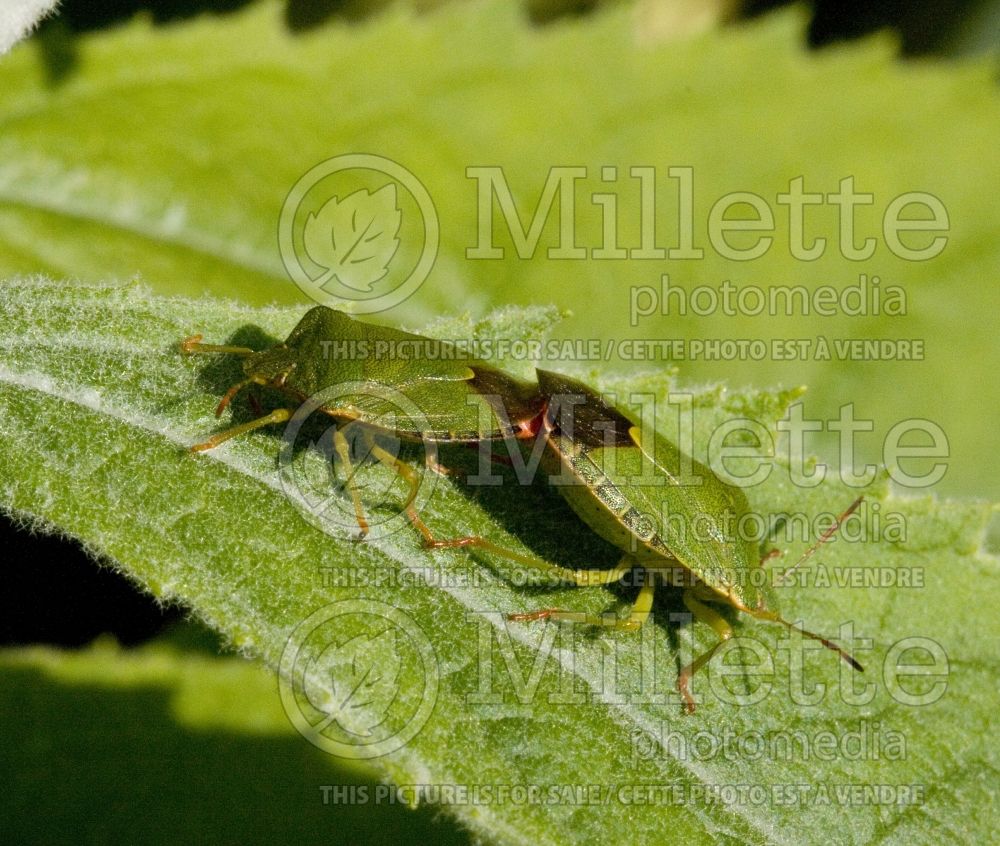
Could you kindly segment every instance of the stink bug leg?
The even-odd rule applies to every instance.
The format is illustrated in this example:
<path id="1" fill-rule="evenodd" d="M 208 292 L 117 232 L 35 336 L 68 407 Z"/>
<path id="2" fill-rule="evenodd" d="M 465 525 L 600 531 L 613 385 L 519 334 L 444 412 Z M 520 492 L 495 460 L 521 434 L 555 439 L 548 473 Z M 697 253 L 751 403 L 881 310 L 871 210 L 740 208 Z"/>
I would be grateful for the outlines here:
<path id="1" fill-rule="evenodd" d="M 364 455 L 361 460 L 374 459 L 393 471 L 406 482 L 409 488 L 403 509 L 409 509 L 419 491 L 420 477 L 411 467 L 377 444 L 371 430 L 356 421 L 352 421 L 336 428 L 333 435 L 334 448 L 347 473 L 344 483 L 351 497 L 359 530 L 358 540 L 362 540 L 368 534 L 369 526 L 362 503 L 359 488 L 355 479 L 357 470 L 351 457 L 350 434 L 358 435 L 362 439 Z"/>
<path id="2" fill-rule="evenodd" d="M 189 451 L 195 453 L 209 450 L 232 438 L 260 428 L 288 421 L 294 413 L 290 408 L 279 408 L 262 417 L 223 431 L 211 436 L 205 441 L 189 447 Z"/>
<path id="3" fill-rule="evenodd" d="M 390 469 L 394 470 L 398 476 L 408 483 L 410 489 L 402 509 L 408 512 L 412 510 L 412 504 L 418 494 L 420 483 L 420 477 L 413 468 L 377 444 L 373 443 L 371 453 L 377 460 Z"/>
<path id="4" fill-rule="evenodd" d="M 203 336 L 200 334 L 195 334 L 183 339 L 180 343 L 180 349 L 183 354 L 219 353 L 224 354 L 231 354 L 245 356 L 253 355 L 256 352 L 251 348 L 239 346 L 206 344 L 202 343 Z"/>
<path id="5" fill-rule="evenodd" d="M 717 612 L 701 602 L 696 596 L 696 588 L 689 588 L 684 591 L 682 598 L 685 605 L 691 612 L 695 620 L 708 624 L 720 638 L 716 644 L 689 664 L 682 668 L 678 676 L 677 687 L 688 713 L 694 713 L 695 703 L 689 689 L 689 682 L 694 673 L 709 662 L 719 648 L 733 636 L 733 629 L 725 619 Z"/>
<path id="6" fill-rule="evenodd" d="M 517 622 L 530 622 L 540 620 L 552 620 L 604 627 L 631 630 L 637 629 L 643 625 L 651 613 L 655 590 L 655 584 L 650 571 L 645 571 L 646 579 L 627 618 L 620 618 L 614 615 L 599 615 L 568 611 L 555 608 L 540 609 L 530 612 L 508 614 L 506 619 Z M 635 561 L 626 555 L 615 570 L 605 572 L 613 573 L 621 567 L 626 566 L 619 579 L 635 565 Z"/>
<path id="7" fill-rule="evenodd" d="M 346 471 L 345 485 L 351 498 L 359 531 L 357 540 L 361 540 L 368 534 L 369 525 L 365 515 L 355 477 L 356 471 L 352 463 L 350 453 L 350 444 L 346 433 L 352 428 L 353 424 L 349 423 L 345 426 L 336 428 L 333 435 L 334 447 Z"/>
<path id="8" fill-rule="evenodd" d="M 412 507 L 407 507 L 406 512 L 410 521 L 423 537 L 424 547 L 430 550 L 464 548 L 478 548 L 548 575 L 560 583 L 566 583 L 582 587 L 608 585 L 622 580 L 637 564 L 630 555 L 624 555 L 616 566 L 610 569 L 571 569 L 558 566 L 536 556 L 522 554 L 507 549 L 479 536 L 470 536 L 448 539 L 437 539 Z M 523 615 L 508 615 L 508 619 L 517 620 L 540 619 L 558 614 L 570 614 L 556 609 L 546 609 L 544 614 L 539 617 L 539 612 L 529 612 Z"/>

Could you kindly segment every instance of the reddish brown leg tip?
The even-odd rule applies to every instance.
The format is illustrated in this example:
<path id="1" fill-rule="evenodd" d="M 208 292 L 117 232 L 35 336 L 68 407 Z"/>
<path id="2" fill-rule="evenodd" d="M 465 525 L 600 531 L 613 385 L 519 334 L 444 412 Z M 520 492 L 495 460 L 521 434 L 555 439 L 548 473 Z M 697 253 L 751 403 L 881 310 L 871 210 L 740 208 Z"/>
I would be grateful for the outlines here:
<path id="1" fill-rule="evenodd" d="M 687 680 L 683 678 L 679 678 L 677 684 L 677 689 L 683 701 L 685 713 L 689 715 L 694 713 L 696 709 L 696 704 L 688 689 Z"/>
<path id="2" fill-rule="evenodd" d="M 181 354 L 189 355 L 194 353 L 193 347 L 202 341 L 204 335 L 196 334 L 188 337 L 179 343 Z"/>
<path id="3" fill-rule="evenodd" d="M 532 622 L 549 618 L 551 614 L 559 609 L 542 609 L 530 612 L 512 613 L 507 615 L 508 621 L 519 622 Z"/>

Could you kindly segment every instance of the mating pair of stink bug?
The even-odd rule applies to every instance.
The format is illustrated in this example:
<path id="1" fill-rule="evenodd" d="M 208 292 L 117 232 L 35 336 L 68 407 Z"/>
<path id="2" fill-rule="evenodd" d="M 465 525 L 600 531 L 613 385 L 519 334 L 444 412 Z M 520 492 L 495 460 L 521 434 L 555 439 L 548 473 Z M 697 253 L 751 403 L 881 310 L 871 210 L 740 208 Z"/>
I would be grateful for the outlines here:
<path id="1" fill-rule="evenodd" d="M 260 352 L 244 347 L 204 344 L 196 334 L 180 344 L 184 353 L 225 353 L 243 356 L 245 378 L 227 390 L 216 411 L 219 416 L 240 389 L 254 384 L 277 389 L 298 403 L 332 385 L 353 382 L 404 392 L 421 410 L 420 428 L 404 428 L 377 390 L 344 397 L 318 408 L 338 422 L 333 438 L 337 456 L 348 467 L 347 485 L 362 538 L 369 528 L 361 495 L 351 470 L 350 429 L 365 436 L 369 455 L 397 472 L 411 487 L 403 508 L 429 548 L 479 547 L 575 586 L 610 585 L 641 568 L 641 588 L 628 618 L 611 618 L 550 608 L 507 616 L 515 621 L 550 619 L 629 629 L 640 627 L 650 614 L 657 580 L 683 587 L 682 600 L 695 618 L 711 626 L 720 639 L 713 647 L 682 668 L 676 684 L 689 713 L 695 709 L 688 681 L 734 633 L 730 625 L 710 604 L 726 605 L 756 618 L 784 625 L 821 642 L 859 671 L 862 666 L 839 646 L 780 617 L 772 595 L 750 571 L 763 565 L 755 542 L 727 535 L 724 525 L 735 525 L 750 510 L 744 491 L 724 483 L 707 467 L 687 457 L 665 437 L 644 432 L 630 416 L 575 379 L 539 369 L 534 386 L 485 363 L 437 357 L 331 357 L 327 353 L 335 343 L 341 349 L 381 343 L 386 350 L 428 340 L 399 330 L 365 324 L 321 305 L 309 310 L 284 342 Z M 413 507 L 419 481 L 418 471 L 377 444 L 378 434 L 435 444 L 473 444 L 483 441 L 544 439 L 544 467 L 573 481 L 557 486 L 581 521 L 624 553 L 612 569 L 568 569 L 532 556 L 512 552 L 477 536 L 438 540 Z M 191 448 L 194 452 L 211 449 L 232 437 L 293 418 L 294 409 L 284 407 L 217 434 Z M 811 554 L 861 502 L 859 497 L 794 566 Z M 681 485 L 677 478 L 682 461 L 701 477 L 701 485 Z M 641 484 L 651 470 L 657 485 Z M 673 521 L 646 516 L 672 514 Z M 687 527 L 702 526 L 697 538 Z"/>

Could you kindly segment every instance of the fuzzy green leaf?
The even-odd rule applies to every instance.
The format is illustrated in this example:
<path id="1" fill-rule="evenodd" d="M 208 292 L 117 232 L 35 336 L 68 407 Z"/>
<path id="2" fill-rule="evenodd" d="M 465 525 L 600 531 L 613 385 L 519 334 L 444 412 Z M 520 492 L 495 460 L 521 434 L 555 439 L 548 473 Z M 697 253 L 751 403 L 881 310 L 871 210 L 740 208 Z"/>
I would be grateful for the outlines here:
<path id="1" fill-rule="evenodd" d="M 792 643 L 779 628 L 742 620 L 736 630 L 763 646 L 772 668 L 747 671 L 760 657 L 729 651 L 696 677 L 699 711 L 684 717 L 673 689 L 680 654 L 711 645 L 707 627 L 670 624 L 669 614 L 683 610 L 670 591 L 660 591 L 655 622 L 638 633 L 585 631 L 569 626 L 507 624 L 503 614 L 551 605 L 596 613 L 626 607 L 634 588 L 544 589 L 514 585 L 519 568 L 486 555 L 424 551 L 411 531 L 356 544 L 348 531 L 322 532 L 306 521 L 281 488 L 276 460 L 281 434 L 264 430 L 197 457 L 184 449 L 218 426 L 211 412 L 223 389 L 238 378 L 238 363 L 181 357 L 176 341 L 195 330 L 220 341 L 255 326 L 273 338 L 283 338 L 302 313 L 296 309 L 256 310 L 216 301 L 152 298 L 138 288 L 75 286 L 13 281 L 0 288 L 0 454 L 2 507 L 31 524 L 72 535 L 164 601 L 180 601 L 235 646 L 278 668 L 290 635 L 318 610 L 342 599 L 386 603 L 412 619 L 431 647 L 438 681 L 433 713 L 408 744 L 374 762 L 395 784 L 454 786 L 432 794 L 464 825 L 492 843 L 608 842 L 624 835 L 634 843 L 684 843 L 933 842 L 952 837 L 984 842 L 996 828 L 997 746 L 988 742 L 994 709 L 996 615 L 975 613 L 981 599 L 1000 588 L 997 561 L 979 549 L 988 506 L 893 497 L 880 484 L 868 494 L 884 520 L 893 513 L 905 521 L 905 541 L 878 532 L 867 542 L 833 541 L 804 570 L 832 578 L 782 590 L 784 614 L 818 632 L 843 637 L 841 623 L 853 624 L 856 652 L 869 670 L 857 678 L 824 649 L 804 655 L 806 694 L 822 683 L 827 692 L 814 704 L 792 702 Z M 478 533 L 508 548 L 531 550 L 560 563 L 605 564 L 615 560 L 551 491 L 536 487 L 472 489 L 450 478 L 440 480 L 422 515 L 441 537 Z M 717 421 L 744 413 L 772 423 L 793 394 L 728 392 L 711 386 L 694 394 L 697 445 Z M 756 510 L 837 513 L 854 493 L 832 482 L 805 491 L 794 487 L 776 477 L 749 492 Z M 942 682 L 928 665 L 893 688 L 887 668 L 917 636 L 949 661 L 945 693 L 923 707 L 901 702 Z M 495 317 L 493 332 L 510 339 L 544 333 L 553 312 L 509 310 Z M 406 659 L 399 664 L 397 703 L 409 707 L 425 693 L 425 667 Z M 664 394 L 673 383 L 653 375 L 602 383 L 602 387 Z M 860 587 L 838 582 L 838 573 L 891 576 L 893 587 Z M 729 701 L 762 679 L 772 686 L 763 702 L 739 706 Z M 470 320 L 438 321 L 432 332 L 458 338 L 476 330 Z M 850 705 L 840 684 L 873 684 L 871 701 Z M 358 672 L 349 662 L 330 660 L 321 667 L 344 684 Z M 371 647 L 390 676 L 400 645 Z M 902 663 L 926 665 L 937 653 L 916 649 Z M 361 632 L 345 622 L 339 643 Z"/>

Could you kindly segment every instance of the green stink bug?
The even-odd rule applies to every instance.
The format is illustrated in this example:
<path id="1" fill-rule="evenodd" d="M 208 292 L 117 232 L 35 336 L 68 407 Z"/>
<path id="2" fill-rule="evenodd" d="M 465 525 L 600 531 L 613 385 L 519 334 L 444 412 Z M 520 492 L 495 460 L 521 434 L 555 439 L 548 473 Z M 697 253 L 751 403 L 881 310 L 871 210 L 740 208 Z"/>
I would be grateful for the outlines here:
<path id="1" fill-rule="evenodd" d="M 410 484 L 409 507 L 419 483 L 414 470 L 378 445 L 370 435 L 387 432 L 405 440 L 438 443 L 464 443 L 534 436 L 543 402 L 536 388 L 478 360 L 465 361 L 452 356 L 427 354 L 434 344 L 439 350 L 449 345 L 399 330 L 363 323 L 329 307 L 315 306 L 304 315 L 285 341 L 262 351 L 236 346 L 204 344 L 199 334 L 180 342 L 184 354 L 215 353 L 242 355 L 245 379 L 231 386 L 215 409 L 218 417 L 241 389 L 255 384 L 277 389 L 298 403 L 335 385 L 358 385 L 360 389 L 342 394 L 331 403 L 321 402 L 317 409 L 343 424 L 334 433 L 334 447 L 349 471 L 352 465 L 347 434 L 354 426 L 366 436 L 370 454 L 402 476 Z M 231 438 L 259 428 L 288 421 L 296 413 L 290 408 L 278 408 L 256 419 L 218 433 L 189 448 L 195 452 L 209 450 Z M 420 420 L 400 419 L 397 406 L 388 397 L 390 392 L 402 392 L 420 410 Z M 351 472 L 347 481 L 362 538 L 369 529 Z"/>
<path id="2" fill-rule="evenodd" d="M 579 381 L 561 375 L 538 370 L 539 387 L 544 396 L 563 398 L 558 410 L 550 401 L 544 420 L 550 469 L 567 474 L 578 483 L 558 487 L 577 515 L 606 540 L 625 551 L 625 559 L 648 573 L 629 619 L 613 625 L 640 626 L 651 610 L 657 572 L 669 574 L 669 583 L 683 585 L 683 602 L 695 618 L 712 626 L 720 641 L 681 670 L 676 684 L 689 713 L 695 709 L 688 681 L 734 633 L 728 622 L 705 603 L 723 604 L 761 620 L 780 623 L 822 643 L 859 671 L 863 669 L 853 657 L 831 641 L 794 625 L 780 616 L 773 597 L 748 575 L 762 563 L 754 540 L 727 536 L 725 525 L 734 526 L 750 507 L 743 490 L 723 483 L 709 468 L 690 460 L 703 484 L 683 486 L 679 483 L 681 451 L 667 439 L 654 434 L 651 444 L 635 422 Z M 518 620 L 551 619 L 580 620 L 580 615 L 553 608 L 511 617 Z M 653 470 L 652 480 L 660 484 L 644 484 L 644 466 Z M 860 504 L 860 497 L 838 518 L 837 525 Z M 584 622 L 607 624 L 603 618 L 584 618 Z M 564 406 L 567 396 L 574 399 L 567 414 Z M 677 515 L 680 520 L 669 520 L 666 515 Z M 819 542 L 832 535 L 835 525 Z M 695 536 L 694 525 L 703 527 Z M 625 562 L 618 569 L 627 573 Z"/>
<path id="3" fill-rule="evenodd" d="M 511 621 L 558 620 L 629 629 L 638 628 L 650 615 L 657 579 L 683 588 L 682 600 L 695 619 L 710 625 L 720 639 L 714 646 L 681 669 L 676 686 L 689 713 L 696 707 L 688 686 L 690 679 L 734 633 L 728 622 L 708 604 L 724 604 L 758 619 L 779 623 L 823 644 L 859 671 L 864 669 L 850 654 L 829 640 L 790 623 L 779 615 L 772 592 L 750 574 L 763 563 L 754 540 L 729 537 L 724 527 L 736 525 L 750 507 L 743 490 L 725 484 L 706 467 L 690 459 L 691 466 L 703 484 L 682 486 L 677 480 L 681 460 L 689 460 L 666 438 L 654 435 L 650 444 L 636 423 L 580 381 L 538 369 L 539 387 L 547 405 L 538 429 L 545 442 L 543 465 L 548 474 L 572 483 L 556 485 L 577 515 L 597 534 L 624 552 L 619 564 L 611 570 L 566 570 L 531 557 L 514 554 L 478 536 L 438 541 L 412 513 L 411 517 L 431 547 L 480 547 L 580 585 L 610 584 L 639 569 L 643 583 L 628 619 L 615 619 L 552 608 L 507 615 Z M 785 575 L 798 566 L 824 542 L 862 501 L 858 498 Z"/>

